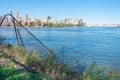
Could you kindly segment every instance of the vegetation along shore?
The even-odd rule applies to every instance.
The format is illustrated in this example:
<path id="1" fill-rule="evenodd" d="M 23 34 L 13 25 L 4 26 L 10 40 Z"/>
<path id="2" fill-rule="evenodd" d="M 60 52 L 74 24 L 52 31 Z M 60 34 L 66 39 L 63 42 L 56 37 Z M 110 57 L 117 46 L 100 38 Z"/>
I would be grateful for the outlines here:
<path id="1" fill-rule="evenodd" d="M 98 66 L 98 65 L 94 63 L 86 68 L 81 74 L 79 70 L 78 71 L 74 71 L 73 68 L 73 66 L 68 66 L 62 63 L 58 62 L 56 62 L 56 57 L 54 52 L 46 59 L 45 59 L 41 56 L 36 54 L 36 52 L 29 51 L 29 52 L 25 50 L 25 49 L 18 46 L 12 46 L 7 44 L 3 44 L 1 38 L 0 45 L 0 80 L 120 80 L 120 75 L 116 68 L 110 69 L 109 70 L 109 66 Z"/>

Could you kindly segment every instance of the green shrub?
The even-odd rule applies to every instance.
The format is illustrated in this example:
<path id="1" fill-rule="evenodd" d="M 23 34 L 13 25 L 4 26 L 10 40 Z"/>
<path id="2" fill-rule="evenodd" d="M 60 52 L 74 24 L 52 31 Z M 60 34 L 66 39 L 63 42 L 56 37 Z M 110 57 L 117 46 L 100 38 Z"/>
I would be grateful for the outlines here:
<path id="1" fill-rule="evenodd" d="M 108 64 L 107 66 L 99 66 L 94 63 L 95 64 L 93 64 L 89 67 L 87 67 L 89 68 L 85 70 L 83 74 L 83 80 L 120 80 L 120 75 L 115 69 L 109 70 Z"/>
<path id="2" fill-rule="evenodd" d="M 120 80 L 120 74 L 118 73 L 116 68 L 110 69 L 109 66 L 100 66 L 95 63 L 94 63 L 87 68 L 83 73 L 84 74 L 80 74 L 78 73 L 73 71 L 73 68 L 66 65 L 65 64 L 56 62 L 56 56 L 54 52 L 50 52 L 52 53 L 47 59 L 43 59 L 43 57 L 39 55 L 34 51 L 35 52 L 28 52 L 24 49 L 20 47 L 16 46 L 8 48 L 7 48 L 3 50 L 5 56 L 6 58 L 7 56 L 6 63 L 6 64 L 10 64 L 9 66 L 7 65 L 2 67 L 7 67 L 6 69 L 0 68 L 0 78 L 1 80 L 4 79 L 10 80 L 15 79 L 19 80 L 21 79 L 26 80 L 24 79 L 31 80 L 44 80 L 42 79 L 51 80 Z M 14 68 L 15 67 L 13 66 L 17 64 L 13 62 L 12 59 L 16 60 L 17 62 L 21 63 L 26 66 L 29 67 L 30 67 L 37 71 L 38 73 L 27 72 L 27 70 L 23 70 L 24 72 L 23 76 L 21 73 L 22 70 L 19 69 L 19 66 L 18 68 Z M 7 60 L 8 59 L 10 59 L 10 60 Z M 76 61 L 78 64 L 77 60 Z M 10 68 L 11 66 L 12 68 Z M 10 76 L 11 75 L 13 76 Z"/>

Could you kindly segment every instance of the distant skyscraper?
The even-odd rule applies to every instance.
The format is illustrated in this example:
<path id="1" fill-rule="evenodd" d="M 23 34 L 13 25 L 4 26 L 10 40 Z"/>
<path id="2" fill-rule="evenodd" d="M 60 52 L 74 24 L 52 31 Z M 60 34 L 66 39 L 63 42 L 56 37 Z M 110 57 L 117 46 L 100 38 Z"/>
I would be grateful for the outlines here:
<path id="1" fill-rule="evenodd" d="M 11 20 L 8 22 L 12 23 L 10 25 L 14 24 L 13 23 L 13 18 L 11 16 L 9 20 Z M 10 14 L 13 15 L 13 13 L 14 12 L 10 11 Z"/>
<path id="2" fill-rule="evenodd" d="M 29 21 L 35 21 L 35 17 L 33 17 L 29 19 L 31 20 Z"/>
<path id="3" fill-rule="evenodd" d="M 16 17 L 18 20 L 20 16 L 19 15 L 19 11 L 16 11 Z"/>
<path id="4" fill-rule="evenodd" d="M 47 19 L 48 20 L 52 19 L 52 17 L 50 16 L 48 16 Z"/>
<path id="5" fill-rule="evenodd" d="M 70 17 L 69 19 L 65 19 L 65 24 L 72 24 L 72 19 Z"/>
<path id="6" fill-rule="evenodd" d="M 29 15 L 27 13 L 25 17 L 26 22 L 28 22 L 29 18 Z"/>
<path id="7" fill-rule="evenodd" d="M 72 21 L 73 25 L 78 25 L 78 19 L 76 19 Z"/>
<path id="8" fill-rule="evenodd" d="M 10 11 L 10 14 L 13 15 L 13 13 L 14 12 Z"/>
<path id="9" fill-rule="evenodd" d="M 83 19 L 81 19 L 78 21 L 78 25 L 83 26 Z"/>
<path id="10" fill-rule="evenodd" d="M 44 18 L 42 18 L 41 21 L 41 26 L 44 27 L 45 26 L 45 22 L 46 22 Z"/>
<path id="11" fill-rule="evenodd" d="M 86 26 L 86 23 L 83 23 L 83 26 Z"/>
<path id="12" fill-rule="evenodd" d="M 47 22 L 53 22 L 52 19 L 52 17 L 50 16 L 47 17 Z"/>

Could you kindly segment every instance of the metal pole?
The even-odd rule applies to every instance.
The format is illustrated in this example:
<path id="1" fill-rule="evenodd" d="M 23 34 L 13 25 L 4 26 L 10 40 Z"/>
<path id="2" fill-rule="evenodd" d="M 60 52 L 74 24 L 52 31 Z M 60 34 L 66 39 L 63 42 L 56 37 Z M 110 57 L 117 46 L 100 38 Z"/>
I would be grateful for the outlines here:
<path id="1" fill-rule="evenodd" d="M 18 35 L 15 23 L 15 21 L 21 25 L 19 26 L 21 26 L 30 34 L 41 44 L 51 53 L 51 50 L 46 46 L 37 38 L 26 28 L 16 19 L 10 14 L 6 14 L 3 18 L 0 24 L 0 27 L 3 22 L 6 16 L 8 16 L 8 15 L 12 17 L 14 26 L 16 37 L 18 42 L 18 46 L 19 44 Z"/>
<path id="2" fill-rule="evenodd" d="M 21 46 L 25 47 L 21 36 L 20 33 L 19 29 L 17 27 L 17 31 L 21 41 Z"/>
<path id="3" fill-rule="evenodd" d="M 17 30 L 14 18 L 13 17 L 12 21 L 14 25 L 14 31 L 15 29 L 16 38 L 19 46 L 20 44 L 20 42 L 19 42 Z"/>

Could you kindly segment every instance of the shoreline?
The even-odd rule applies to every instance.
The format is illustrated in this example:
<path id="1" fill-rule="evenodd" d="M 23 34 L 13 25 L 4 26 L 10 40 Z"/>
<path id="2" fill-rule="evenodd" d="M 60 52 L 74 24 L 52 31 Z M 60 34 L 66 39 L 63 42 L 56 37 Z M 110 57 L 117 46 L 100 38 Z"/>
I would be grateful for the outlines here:
<path id="1" fill-rule="evenodd" d="M 23 26 L 26 28 L 120 28 L 119 26 L 113 27 L 114 26 L 109 27 L 108 25 L 108 27 L 104 26 L 102 27 L 94 26 L 88 27 L 90 26 L 76 26 L 70 27 L 72 26 L 67 26 L 63 27 L 65 26 L 61 27 L 47 27 L 49 26 L 41 27 L 35 26 L 31 27 L 27 26 Z M 14 26 L 0 26 L 0 28 L 14 28 Z"/>
<path id="2" fill-rule="evenodd" d="M 14 79 L 12 78 L 17 79 L 21 77 L 22 79 L 23 80 L 24 80 L 29 77 L 29 79 L 33 79 L 29 74 L 35 75 L 34 76 L 34 79 L 36 80 L 42 79 L 42 80 L 46 79 L 47 80 L 79 80 L 99 80 L 97 79 L 104 80 L 109 80 L 113 79 L 118 80 L 120 79 L 120 74 L 117 70 L 117 69 L 110 69 L 108 65 L 104 66 L 100 66 L 95 63 L 92 64 L 81 73 L 81 71 L 75 71 L 77 72 L 72 71 L 75 69 L 71 66 L 72 67 L 69 67 L 61 63 L 57 63 L 55 60 L 55 56 L 51 56 L 46 60 L 42 62 L 41 61 L 42 60 L 41 57 L 40 57 L 36 58 L 36 53 L 31 53 L 29 56 L 25 49 L 15 46 L 10 47 L 12 48 L 4 48 L 3 51 L 0 52 L 0 68 L 1 72 L 2 72 L 0 76 L 2 76 L 0 79 L 2 78 L 2 80 L 9 78 Z M 21 72 L 24 72 L 23 76 L 20 76 Z M 16 70 L 17 71 L 17 75 L 12 72 L 14 72 L 14 70 L 16 74 Z M 11 78 L 10 75 L 8 74 L 12 74 Z M 40 58 L 40 60 L 38 59 Z M 5 72 L 4 70 L 5 68 Z"/>

